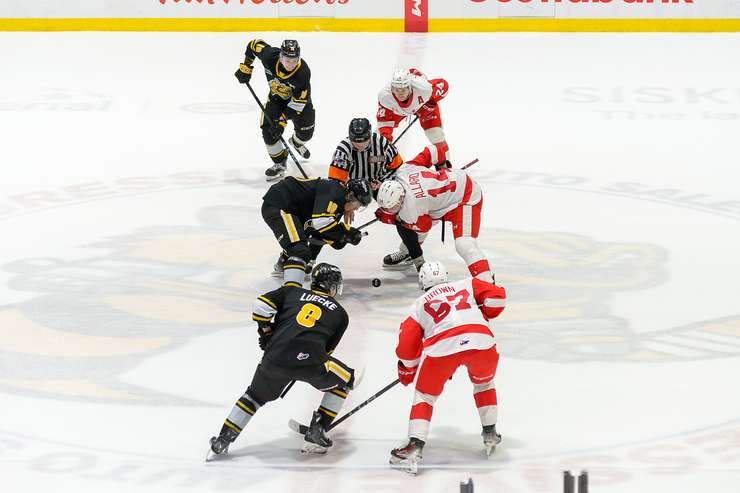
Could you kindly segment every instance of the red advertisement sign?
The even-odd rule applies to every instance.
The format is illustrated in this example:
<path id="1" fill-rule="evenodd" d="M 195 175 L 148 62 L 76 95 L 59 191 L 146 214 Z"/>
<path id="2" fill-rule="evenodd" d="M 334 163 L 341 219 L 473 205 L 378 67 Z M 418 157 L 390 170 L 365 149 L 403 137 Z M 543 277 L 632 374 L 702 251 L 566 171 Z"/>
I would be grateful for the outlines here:
<path id="1" fill-rule="evenodd" d="M 428 0 L 405 0 L 405 32 L 428 32 Z"/>

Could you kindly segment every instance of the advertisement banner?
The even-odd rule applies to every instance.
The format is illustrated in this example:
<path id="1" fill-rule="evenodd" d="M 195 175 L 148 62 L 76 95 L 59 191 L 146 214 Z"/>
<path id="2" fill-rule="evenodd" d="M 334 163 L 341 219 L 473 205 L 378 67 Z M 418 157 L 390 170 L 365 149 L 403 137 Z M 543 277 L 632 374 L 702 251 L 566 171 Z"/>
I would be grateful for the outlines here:
<path id="1" fill-rule="evenodd" d="M 428 19 L 429 15 L 428 0 L 405 0 L 405 32 L 428 32 Z"/>

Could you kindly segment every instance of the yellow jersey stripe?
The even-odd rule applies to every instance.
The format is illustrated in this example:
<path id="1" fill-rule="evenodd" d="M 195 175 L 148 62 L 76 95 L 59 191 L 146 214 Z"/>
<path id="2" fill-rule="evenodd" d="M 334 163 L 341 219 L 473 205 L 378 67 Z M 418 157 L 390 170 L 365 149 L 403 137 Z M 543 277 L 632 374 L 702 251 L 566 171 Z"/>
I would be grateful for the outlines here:
<path id="1" fill-rule="evenodd" d="M 282 217 L 291 242 L 296 242 L 300 241 L 297 231 L 296 227 L 291 216 L 283 211 L 281 209 L 280 213 Z"/>
<path id="2" fill-rule="evenodd" d="M 252 318 L 253 320 L 258 321 L 268 322 L 272 320 L 271 319 L 270 317 L 265 317 L 254 314 L 253 313 Z"/>
<path id="3" fill-rule="evenodd" d="M 301 288 L 302 286 L 302 285 L 296 282 L 293 282 L 292 281 L 284 283 L 284 286 L 289 287 L 296 287 Z"/>
<path id="4" fill-rule="evenodd" d="M 330 360 L 325 363 L 327 370 L 335 374 L 341 378 L 341 379 L 347 383 L 350 381 L 351 377 L 350 373 L 340 366 L 333 361 Z"/>
<path id="5" fill-rule="evenodd" d="M 259 300 L 267 304 L 272 307 L 272 308 L 277 309 L 277 307 L 275 303 L 271 300 L 263 296 L 259 296 L 258 299 Z"/>
<path id="6" fill-rule="evenodd" d="M 319 230 L 320 233 L 323 233 L 337 226 L 338 223 L 334 222 L 333 223 L 326 227 Z"/>

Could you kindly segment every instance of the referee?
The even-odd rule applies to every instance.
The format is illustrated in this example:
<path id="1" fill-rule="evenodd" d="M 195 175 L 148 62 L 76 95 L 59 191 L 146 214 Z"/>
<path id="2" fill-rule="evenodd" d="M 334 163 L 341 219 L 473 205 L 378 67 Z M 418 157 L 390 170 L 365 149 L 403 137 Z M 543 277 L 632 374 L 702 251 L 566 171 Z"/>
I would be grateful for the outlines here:
<path id="1" fill-rule="evenodd" d="M 350 122 L 348 136 L 339 143 L 335 151 L 329 168 L 328 177 L 344 182 L 352 178 L 365 178 L 369 180 L 373 190 L 377 190 L 382 180 L 387 179 L 392 172 L 402 164 L 402 160 L 395 146 L 379 133 L 372 131 L 369 120 L 365 118 L 355 118 Z"/>

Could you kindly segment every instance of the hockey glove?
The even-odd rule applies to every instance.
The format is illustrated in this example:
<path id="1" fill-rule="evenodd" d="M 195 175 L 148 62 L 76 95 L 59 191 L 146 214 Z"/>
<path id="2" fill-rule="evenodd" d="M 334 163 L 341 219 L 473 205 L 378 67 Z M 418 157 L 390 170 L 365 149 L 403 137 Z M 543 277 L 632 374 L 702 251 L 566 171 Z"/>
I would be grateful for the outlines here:
<path id="1" fill-rule="evenodd" d="M 345 247 L 347 243 L 345 239 L 340 239 L 342 240 L 337 240 L 331 243 L 331 247 L 337 250 L 341 250 Z"/>
<path id="2" fill-rule="evenodd" d="M 361 242 L 363 234 L 360 230 L 356 228 L 350 227 L 345 234 L 346 241 L 356 246 Z"/>
<path id="3" fill-rule="evenodd" d="M 378 207 L 375 211 L 375 215 L 378 220 L 383 223 L 387 224 L 396 225 L 396 215 L 388 212 Z"/>
<path id="4" fill-rule="evenodd" d="M 239 83 L 245 84 L 249 83 L 253 71 L 253 67 L 242 63 L 239 68 L 235 73 L 236 78 L 238 79 Z"/>
<path id="5" fill-rule="evenodd" d="M 407 386 L 412 383 L 415 377 L 418 367 L 419 366 L 411 367 L 407 367 L 399 360 L 397 365 L 399 381 L 405 386 Z"/>
<path id="6" fill-rule="evenodd" d="M 258 322 L 258 333 L 259 335 L 258 342 L 260 349 L 264 351 L 269 343 L 274 333 L 273 329 L 270 323 L 264 322 Z"/>

